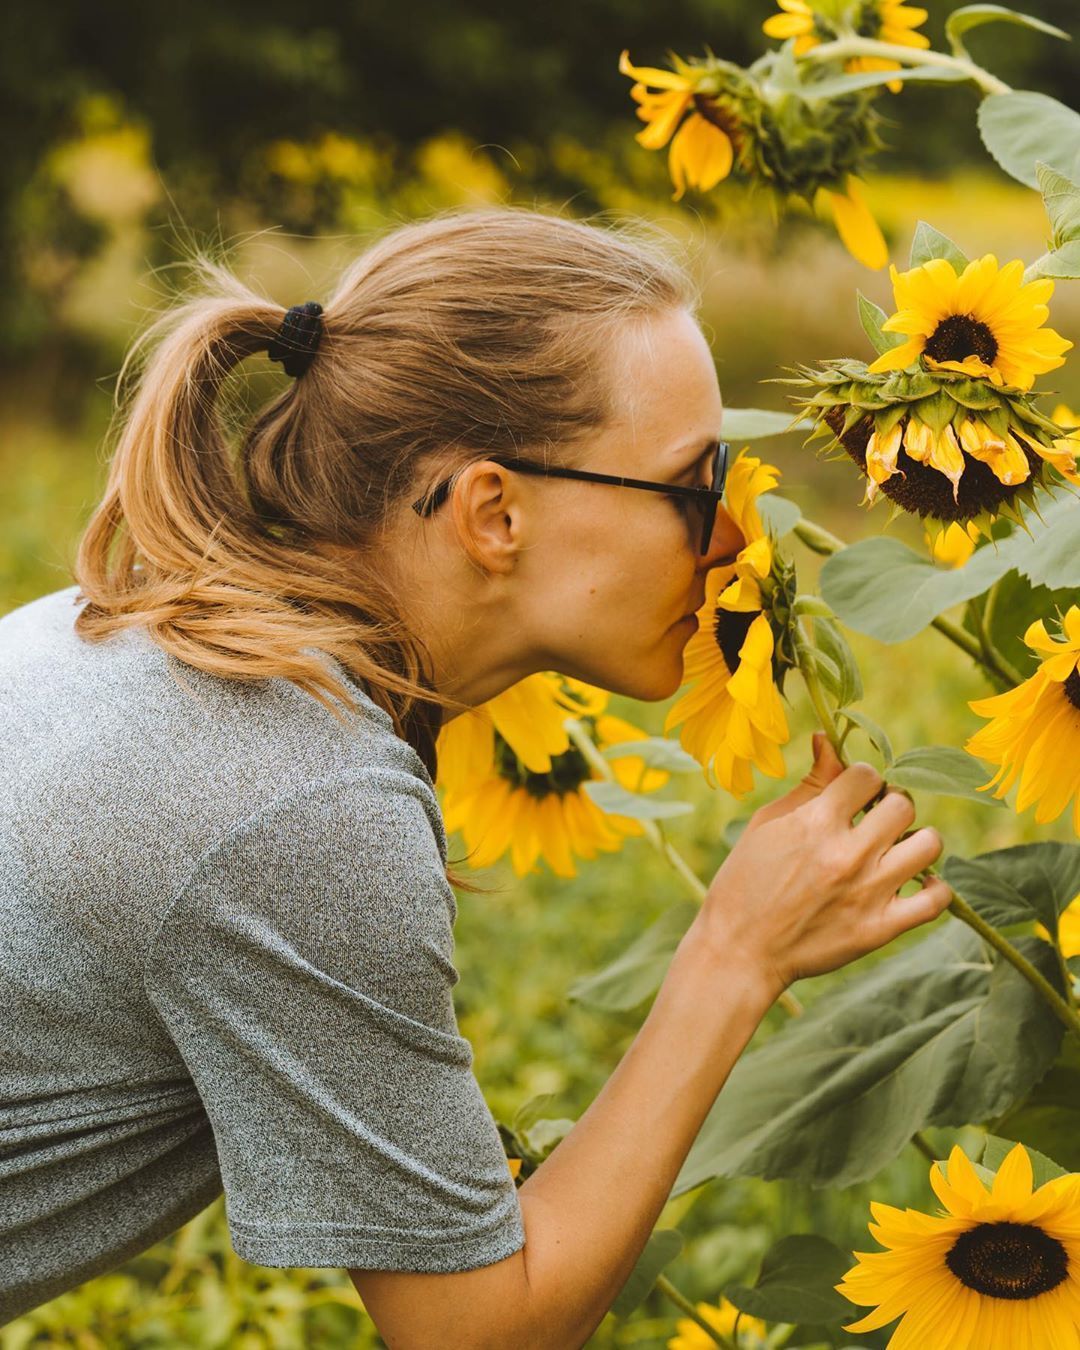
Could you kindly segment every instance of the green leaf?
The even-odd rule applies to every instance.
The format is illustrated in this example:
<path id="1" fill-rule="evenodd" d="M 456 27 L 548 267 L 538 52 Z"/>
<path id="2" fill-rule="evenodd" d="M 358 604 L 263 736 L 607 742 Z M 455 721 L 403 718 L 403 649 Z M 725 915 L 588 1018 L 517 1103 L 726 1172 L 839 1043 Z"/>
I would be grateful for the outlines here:
<path id="1" fill-rule="evenodd" d="M 648 767 L 672 773 L 702 773 L 702 766 L 674 740 L 666 737 L 650 737 L 645 739 L 626 741 L 607 746 L 601 751 L 606 759 L 611 760 L 633 756 L 642 759 Z"/>
<path id="2" fill-rule="evenodd" d="M 1075 1037 L 1066 1037 L 1059 1058 L 1023 1101 L 993 1123 L 996 1132 L 1031 1144 L 1071 1171 L 1080 1172 L 1080 1044 Z"/>
<path id="3" fill-rule="evenodd" d="M 826 655 L 838 672 L 836 686 L 832 690 L 838 707 L 842 708 L 851 703 L 859 701 L 863 695 L 863 687 L 860 672 L 854 653 L 837 624 L 823 616 L 814 619 L 814 641 L 820 652 Z"/>
<path id="4" fill-rule="evenodd" d="M 1065 1169 L 1025 1142 L 1024 1147 L 1032 1163 L 1034 1186 L 1037 1188 L 1046 1182 L 1067 1174 Z M 981 1160 L 983 1166 L 996 1173 L 1007 1155 L 1018 1141 L 1002 1138 L 991 1134 L 987 1136 Z"/>
<path id="5" fill-rule="evenodd" d="M 932 1126 L 958 1126 L 1002 1113 L 1023 1097 L 1054 1060 L 1064 1032 L 1056 1017 L 1013 966 L 996 960 L 973 931 L 950 919 L 932 934 L 820 998 L 810 1009 L 736 1064 L 714 1108 L 710 1111 L 676 1182 L 676 1194 L 718 1176 L 785 1177 L 818 1186 L 845 1186 L 871 1177 L 901 1152 L 916 1131 Z M 1057 980 L 1051 947 L 1037 939 L 1019 939 L 1020 950 L 1053 982 Z"/>
<path id="6" fill-rule="evenodd" d="M 989 780 L 989 771 L 978 761 L 959 748 L 944 746 L 925 746 L 915 748 L 900 755 L 890 767 L 886 776 L 889 783 L 912 791 L 919 790 L 976 801 L 983 805 L 1002 806 L 1002 801 L 977 790 Z"/>
<path id="7" fill-rule="evenodd" d="M 803 514 L 798 504 L 790 499 L 778 496 L 771 491 L 758 498 L 757 504 L 763 524 L 776 540 L 791 532 Z"/>
<path id="8" fill-rule="evenodd" d="M 783 1237 L 763 1257 L 760 1272 L 753 1287 L 730 1285 L 723 1290 L 724 1296 L 742 1312 L 766 1321 L 796 1323 L 800 1321 L 827 1324 L 850 1318 L 852 1304 L 833 1288 L 853 1265 L 850 1255 L 825 1238 L 810 1233 Z"/>
<path id="9" fill-rule="evenodd" d="M 1056 248 L 1069 241 L 1080 238 L 1080 187 L 1068 178 L 1058 173 L 1046 163 L 1040 161 L 1035 167 L 1047 214 L 1053 230 L 1053 243 Z"/>
<path id="10" fill-rule="evenodd" d="M 946 35 L 955 54 L 962 57 L 968 55 L 961 38 L 964 33 L 978 26 L 997 21 L 1003 21 L 1024 26 L 1061 39 L 1070 40 L 1070 35 L 1061 29 L 1032 16 L 1012 10 L 997 4 L 972 4 L 953 11 L 946 20 L 945 29 Z"/>
<path id="11" fill-rule="evenodd" d="M 958 275 L 963 272 L 969 260 L 959 247 L 949 238 L 925 221 L 920 220 L 917 225 L 912 242 L 909 264 L 910 268 L 918 267 L 935 258 L 943 258 L 951 262 Z"/>
<path id="12" fill-rule="evenodd" d="M 724 438 L 732 443 L 768 438 L 792 431 L 809 431 L 813 424 L 805 418 L 794 422 L 791 415 L 785 412 L 752 408 L 740 408 L 724 407 L 722 423 Z"/>
<path id="13" fill-rule="evenodd" d="M 845 708 L 840 711 L 840 715 L 862 730 L 875 748 L 881 755 L 886 766 L 890 766 L 894 761 L 894 755 L 891 742 L 885 730 L 875 721 L 863 712 L 849 708 Z"/>
<path id="14" fill-rule="evenodd" d="M 651 1291 L 658 1277 L 667 1265 L 679 1255 L 683 1246 L 683 1237 L 676 1229 L 661 1229 L 653 1232 L 627 1280 L 611 1306 L 610 1311 L 620 1318 L 626 1318 L 638 1308 Z"/>
<path id="15" fill-rule="evenodd" d="M 1034 655 L 1022 640 L 1029 624 L 1037 619 L 1047 619 L 1058 611 L 1064 613 L 1070 604 L 1076 601 L 1075 590 L 1051 590 L 1044 586 L 1035 586 L 1017 571 L 1010 571 L 996 583 L 994 604 L 989 625 L 990 641 L 1019 672 L 1026 674 L 1034 670 Z M 981 613 L 985 610 L 984 597 L 974 601 Z M 965 609 L 965 627 L 975 633 Z"/>
<path id="16" fill-rule="evenodd" d="M 948 884 L 989 923 L 997 927 L 1005 927 L 1020 922 L 1039 921 L 1052 933 L 1057 933 L 1058 917 L 1080 892 L 1080 845 L 1049 841 L 1041 841 L 991 851 L 970 859 L 954 856 L 947 858 L 941 870 Z"/>
<path id="17" fill-rule="evenodd" d="M 693 812 L 693 806 L 690 802 L 658 800 L 654 797 L 632 792 L 615 782 L 588 781 L 584 785 L 584 790 L 602 811 L 639 820 L 666 819 Z"/>
<path id="18" fill-rule="evenodd" d="M 980 102 L 977 113 L 978 126 L 985 146 L 1001 167 L 1014 178 L 1032 188 L 1039 187 L 1036 165 L 1041 161 L 1074 181 L 1080 176 L 1080 114 L 1046 94 L 1030 91 L 1014 91 L 1009 93 L 989 95 Z"/>
<path id="19" fill-rule="evenodd" d="M 941 613 L 981 593 L 1015 567 L 1036 584 L 1051 584 L 1057 588 L 1080 587 L 1080 500 L 1069 495 L 1044 500 L 1042 513 L 1045 524 L 1033 537 L 1019 529 L 996 544 L 978 549 L 968 563 L 958 569 L 943 569 L 895 539 L 878 536 L 852 545 L 829 557 L 822 568 L 820 585 L 823 596 L 844 625 L 888 643 L 904 641 L 919 632 Z"/>
<path id="20" fill-rule="evenodd" d="M 1080 277 L 1080 239 L 1073 239 L 1043 255 L 1025 269 L 1024 276 L 1025 282 L 1041 277 L 1060 279 L 1075 279 Z"/>
<path id="21" fill-rule="evenodd" d="M 857 91 L 882 85 L 895 80 L 939 83 L 964 81 L 967 77 L 963 72 L 950 67 L 924 66 L 890 71 L 875 71 L 839 76 L 811 83 L 803 82 L 797 90 L 803 99 L 809 102 L 822 99 L 832 100 Z"/>
<path id="22" fill-rule="evenodd" d="M 861 324 L 870 342 L 880 355 L 905 342 L 905 338 L 903 334 L 882 331 L 882 325 L 888 317 L 883 309 L 863 295 L 860 290 L 858 294 L 858 308 Z"/>
<path id="23" fill-rule="evenodd" d="M 792 605 L 792 613 L 799 616 L 830 618 L 834 617 L 831 608 L 817 595 L 810 593 L 805 593 L 797 595 Z"/>
<path id="24" fill-rule="evenodd" d="M 638 1007 L 655 994 L 661 983 L 676 949 L 698 912 L 698 907 L 691 902 L 680 902 L 667 910 L 614 961 L 599 971 L 578 980 L 568 991 L 568 998 L 591 1008 L 607 1012 L 628 1012 Z"/>

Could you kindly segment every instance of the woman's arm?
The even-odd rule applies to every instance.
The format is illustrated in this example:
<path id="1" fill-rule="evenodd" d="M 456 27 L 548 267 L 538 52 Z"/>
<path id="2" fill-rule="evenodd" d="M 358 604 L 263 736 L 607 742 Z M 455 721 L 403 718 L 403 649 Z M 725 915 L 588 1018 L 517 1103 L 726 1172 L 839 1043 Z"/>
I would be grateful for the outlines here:
<path id="1" fill-rule="evenodd" d="M 896 890 L 939 856 L 942 842 L 934 830 L 921 830 L 897 844 L 915 816 L 908 797 L 890 792 L 854 826 L 851 819 L 878 793 L 882 779 L 869 764 L 842 769 L 822 736 L 813 770 L 792 792 L 757 813 L 716 876 L 637 1037 L 588 1111 L 519 1192 L 526 1239 L 525 1249 L 494 1265 L 456 1274 L 429 1275 L 354 1270 L 349 1273 L 390 1350 L 475 1350 L 511 1346 L 518 1350 L 569 1350 L 585 1343 L 625 1282 L 654 1225 L 694 1139 L 731 1069 L 774 999 L 795 978 L 834 969 L 941 913 L 950 895 L 940 880 L 913 896 L 897 899 Z"/>

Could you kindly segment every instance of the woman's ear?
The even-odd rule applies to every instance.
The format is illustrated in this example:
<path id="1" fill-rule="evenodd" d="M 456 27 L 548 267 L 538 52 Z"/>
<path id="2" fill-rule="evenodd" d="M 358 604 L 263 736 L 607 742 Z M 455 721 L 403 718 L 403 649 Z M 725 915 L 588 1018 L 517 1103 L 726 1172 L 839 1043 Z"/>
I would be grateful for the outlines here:
<path id="1" fill-rule="evenodd" d="M 491 461 L 478 461 L 466 466 L 457 479 L 449 501 L 451 518 L 461 546 L 472 562 L 484 571 L 505 574 L 513 570 L 521 547 L 521 507 L 517 482 L 510 471 Z"/>

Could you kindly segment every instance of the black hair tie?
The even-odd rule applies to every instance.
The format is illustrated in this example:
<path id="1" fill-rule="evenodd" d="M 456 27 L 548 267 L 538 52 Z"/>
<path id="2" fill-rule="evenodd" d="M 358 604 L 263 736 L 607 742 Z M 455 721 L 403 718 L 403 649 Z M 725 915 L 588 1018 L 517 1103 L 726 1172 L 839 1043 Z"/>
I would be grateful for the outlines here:
<path id="1" fill-rule="evenodd" d="M 278 333 L 267 348 L 270 361 L 282 363 L 286 373 L 294 378 L 300 376 L 308 369 L 319 346 L 323 330 L 321 318 L 323 308 L 318 302 L 311 301 L 289 308 Z"/>

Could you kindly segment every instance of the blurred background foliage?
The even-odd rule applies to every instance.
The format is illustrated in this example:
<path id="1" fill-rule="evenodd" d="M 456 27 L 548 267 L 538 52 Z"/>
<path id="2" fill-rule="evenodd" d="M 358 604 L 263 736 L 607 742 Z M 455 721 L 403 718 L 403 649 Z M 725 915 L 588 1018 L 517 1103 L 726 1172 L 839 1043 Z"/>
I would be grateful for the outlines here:
<path id="1" fill-rule="evenodd" d="M 784 408 L 783 386 L 760 383 L 795 362 L 869 353 L 854 308 L 857 287 L 891 310 L 888 277 L 863 270 L 808 211 L 774 222 L 763 199 L 729 186 L 673 205 L 664 157 L 638 148 L 628 82 L 615 69 L 623 46 L 642 64 L 704 49 L 746 63 L 766 49 L 760 23 L 776 8 L 766 0 L 611 0 L 512 7 L 483 0 L 307 4 L 190 1 L 180 9 L 115 0 L 105 11 L 66 0 L 15 0 L 0 12 L 0 99 L 5 131 L 0 186 L 0 613 L 68 584 L 77 537 L 103 484 L 113 380 L 132 335 L 185 281 L 181 262 L 197 246 L 225 256 L 249 281 L 284 304 L 321 296 L 371 233 L 447 206 L 511 202 L 612 219 L 630 212 L 671 233 L 699 280 L 726 403 Z M 633 1037 L 636 1020 L 602 1017 L 566 1002 L 567 987 L 612 958 L 682 893 L 673 872 L 640 840 L 565 883 L 545 871 L 522 881 L 493 868 L 487 894 L 459 896 L 457 1008 L 492 1110 L 506 1121 L 533 1095 L 554 1093 L 553 1115 L 579 1115 Z M 245 1265 L 230 1251 L 220 1200 L 170 1241 L 0 1331 L 0 1350 L 30 1346 L 119 1347 L 366 1347 L 381 1344 L 344 1275 L 331 1271 L 270 1271 Z M 968 254 L 1032 259 L 1043 251 L 1046 223 L 1038 197 L 1004 176 L 983 151 L 974 128 L 975 94 L 966 88 L 916 87 L 881 100 L 891 146 L 869 180 L 868 199 L 901 266 L 919 217 L 956 238 Z M 688 1244 L 668 1273 L 694 1299 L 713 1299 L 726 1280 L 752 1280 L 761 1254 L 782 1233 L 816 1230 L 849 1247 L 866 1247 L 867 1198 L 924 1206 L 932 1202 L 924 1162 L 911 1151 L 871 1185 L 817 1192 L 786 1182 L 720 1182 L 675 1203 L 665 1219 L 682 1227 Z M 866 710 L 888 726 L 897 747 L 961 741 L 980 724 L 965 702 L 988 691 L 980 677 L 934 632 L 896 648 L 853 638 L 867 678 Z M 782 490 L 845 539 L 880 532 L 886 516 L 860 511 L 861 483 L 847 464 L 820 462 L 791 435 L 758 447 L 783 469 Z M 1023 29 L 993 26 L 971 35 L 974 56 L 1014 87 L 1037 89 L 1076 105 L 1076 51 Z M 972 853 L 1036 838 L 1071 838 L 1063 824 L 1039 829 L 1007 810 L 920 795 L 921 816 L 939 826 L 952 852 Z M 669 827 L 672 839 L 704 878 L 722 861 L 726 828 L 779 790 L 767 780 L 746 803 L 693 787 L 696 812 Z M 674 1329 L 675 1310 L 655 1295 L 627 1322 L 606 1318 L 591 1345 L 663 1347 Z M 1080 287 L 1059 282 L 1051 324 L 1080 345 Z M 788 762 L 795 776 L 807 768 L 810 719 L 797 694 Z M 1075 0 L 1030 0 L 1029 11 L 1080 36 Z M 1080 407 L 1076 356 L 1055 375 L 1047 410 L 1061 399 Z M 613 710 L 658 733 L 666 708 L 615 701 Z M 939 47 L 946 7 L 935 3 L 926 29 Z M 803 589 L 812 584 L 818 561 L 798 551 Z M 251 364 L 254 389 L 284 377 Z M 837 976 L 799 990 L 809 1003 Z M 891 529 L 922 547 L 911 521 Z M 944 1151 L 952 1133 L 930 1131 Z"/>

